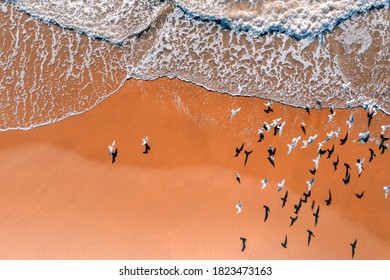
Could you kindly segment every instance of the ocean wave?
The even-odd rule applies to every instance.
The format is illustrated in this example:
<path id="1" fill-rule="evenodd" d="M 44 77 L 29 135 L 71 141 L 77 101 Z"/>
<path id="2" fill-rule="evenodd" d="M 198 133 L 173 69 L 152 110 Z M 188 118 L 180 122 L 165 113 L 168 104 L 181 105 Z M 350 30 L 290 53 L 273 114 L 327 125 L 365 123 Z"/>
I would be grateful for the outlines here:
<path id="1" fill-rule="evenodd" d="M 390 5 L 390 0 L 345 0 L 341 1 L 331 0 L 322 1 L 318 0 L 300 0 L 272 1 L 268 2 L 248 0 L 242 1 L 233 1 L 219 0 L 215 1 L 203 0 L 198 1 L 190 0 L 175 0 L 176 5 L 184 11 L 188 17 L 198 20 L 212 21 L 216 22 L 225 28 L 233 29 L 239 31 L 249 32 L 253 35 L 262 35 L 274 32 L 281 32 L 298 39 L 310 37 L 313 38 L 320 36 L 325 32 L 333 31 L 336 26 L 348 19 L 360 13 L 363 13 L 378 8 L 382 8 Z"/>

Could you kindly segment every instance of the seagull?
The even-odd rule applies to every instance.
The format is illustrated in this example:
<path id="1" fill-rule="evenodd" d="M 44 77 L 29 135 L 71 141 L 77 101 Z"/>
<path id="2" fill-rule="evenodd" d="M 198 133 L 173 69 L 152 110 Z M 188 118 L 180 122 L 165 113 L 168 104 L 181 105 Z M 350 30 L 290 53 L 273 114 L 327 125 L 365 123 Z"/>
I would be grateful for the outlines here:
<path id="1" fill-rule="evenodd" d="M 369 128 L 373 117 L 376 113 L 374 110 L 373 112 L 369 113 L 371 112 L 367 112 L 368 122 L 368 126 Z"/>
<path id="2" fill-rule="evenodd" d="M 293 138 L 293 140 L 292 144 L 287 144 L 287 145 L 289 149 L 287 153 L 288 154 L 290 154 L 295 147 L 296 147 L 298 143 L 301 138 L 300 136 L 296 138 Z"/>
<path id="3" fill-rule="evenodd" d="M 305 107 L 305 109 L 310 116 L 310 106 L 307 104 Z"/>
<path id="4" fill-rule="evenodd" d="M 274 119 L 271 124 L 270 127 L 276 127 L 281 120 L 281 118 L 277 118 L 279 119 Z"/>
<path id="5" fill-rule="evenodd" d="M 308 191 L 310 191 L 314 183 L 315 179 L 314 176 L 310 181 L 306 181 L 306 182 L 308 186 Z"/>
<path id="6" fill-rule="evenodd" d="M 385 145 L 384 144 L 386 143 L 384 142 L 390 139 L 389 137 L 384 137 L 382 133 L 380 136 L 381 141 L 379 147 L 379 149 L 383 148 Z"/>
<path id="7" fill-rule="evenodd" d="M 376 155 L 373 149 L 371 148 L 369 148 L 370 153 L 370 157 L 369 162 L 371 162 L 372 161 L 375 156 L 376 158 Z"/>
<path id="8" fill-rule="evenodd" d="M 339 163 L 339 157 L 337 154 L 337 159 L 334 163 L 333 161 L 334 171 L 338 170 L 337 169 L 337 167 Z"/>
<path id="9" fill-rule="evenodd" d="M 388 186 L 384 186 L 383 191 L 384 189 L 384 198 L 387 199 L 388 194 L 390 190 L 390 185 Z"/>
<path id="10" fill-rule="evenodd" d="M 354 256 L 357 243 L 357 239 L 354 239 L 356 240 L 352 243 L 350 243 L 350 244 L 352 248 L 352 259 Z"/>
<path id="11" fill-rule="evenodd" d="M 244 167 L 246 165 L 248 158 L 248 157 L 253 151 L 254 150 L 248 151 L 245 150 L 244 152 L 245 154 L 245 158 Z"/>
<path id="12" fill-rule="evenodd" d="M 301 122 L 301 128 L 304 133 L 305 136 L 306 134 L 305 123 L 302 121 Z"/>
<path id="13" fill-rule="evenodd" d="M 268 132 L 271 128 L 271 127 L 267 122 L 263 121 L 263 126 L 262 127 Z"/>
<path id="14" fill-rule="evenodd" d="M 388 128 L 390 128 L 390 124 L 386 125 L 382 125 L 381 128 L 381 135 L 383 135 L 387 129 Z"/>
<path id="15" fill-rule="evenodd" d="M 352 113 L 351 114 L 349 120 L 346 121 L 347 124 L 349 129 L 351 129 L 352 125 L 353 127 L 354 121 L 354 117 Z"/>
<path id="16" fill-rule="evenodd" d="M 370 132 L 369 130 L 363 133 L 359 133 L 359 140 L 358 138 L 357 142 L 362 142 L 366 144 L 368 141 L 370 136 Z"/>
<path id="17" fill-rule="evenodd" d="M 339 128 L 335 131 L 333 131 L 333 133 L 335 136 L 334 140 L 335 138 L 335 140 L 339 138 L 338 137 L 340 132 L 340 127 L 337 127 Z"/>
<path id="18" fill-rule="evenodd" d="M 285 248 L 287 248 L 287 234 L 286 234 L 284 242 L 280 244 Z"/>
<path id="19" fill-rule="evenodd" d="M 237 156 L 240 154 L 244 147 L 244 143 L 243 143 L 240 148 L 236 147 L 236 153 L 235 157 L 239 157 Z"/>
<path id="20" fill-rule="evenodd" d="M 278 192 L 279 192 L 283 189 L 285 181 L 285 179 L 284 179 L 280 182 L 282 183 L 278 183 Z"/>
<path id="21" fill-rule="evenodd" d="M 236 206 L 237 210 L 237 213 L 235 214 L 239 214 L 242 210 L 242 203 L 240 200 Z"/>
<path id="22" fill-rule="evenodd" d="M 330 205 L 332 201 L 331 191 L 329 188 L 329 198 L 325 200 L 326 205 L 329 206 Z"/>
<path id="23" fill-rule="evenodd" d="M 262 142 L 263 139 L 264 141 L 264 137 L 263 130 L 264 132 L 264 127 L 262 127 L 258 130 L 257 134 L 259 134 L 259 138 L 260 137 L 258 141 L 256 142 Z"/>
<path id="24" fill-rule="evenodd" d="M 265 209 L 265 214 L 264 223 L 266 221 L 268 217 L 268 213 L 270 212 L 270 208 L 266 205 L 263 205 L 263 206 Z"/>
<path id="25" fill-rule="evenodd" d="M 231 114 L 229 118 L 231 121 L 235 116 L 238 112 L 239 112 L 241 108 L 236 108 L 238 109 L 233 109 L 231 110 Z"/>
<path id="26" fill-rule="evenodd" d="M 108 145 L 109 152 L 110 157 L 113 153 L 115 149 L 114 147 L 115 145 L 115 139 L 109 147 Z"/>
<path id="27" fill-rule="evenodd" d="M 336 112 L 331 113 L 333 114 L 328 115 L 328 123 L 330 123 L 333 119 L 336 113 Z"/>
<path id="28" fill-rule="evenodd" d="M 315 227 L 317 225 L 319 216 L 320 206 L 319 204 L 315 213 L 313 213 L 313 215 L 315 218 Z"/>
<path id="29" fill-rule="evenodd" d="M 317 170 L 319 166 L 319 162 L 321 155 L 321 153 L 319 153 L 317 157 L 314 159 L 313 160 L 314 164 L 315 162 L 315 169 Z"/>
<path id="30" fill-rule="evenodd" d="M 358 168 L 358 175 L 360 178 L 360 176 L 364 169 L 363 167 L 364 159 L 364 155 L 361 160 L 359 158 L 357 161 L 356 165 Z"/>
<path id="31" fill-rule="evenodd" d="M 142 153 L 147 154 L 149 152 L 150 148 L 149 144 L 148 143 L 148 138 L 146 135 L 141 145 L 144 145 L 145 147 L 145 151 Z"/>
<path id="32" fill-rule="evenodd" d="M 351 108 L 353 103 L 355 100 L 356 99 L 353 99 L 349 100 L 345 102 L 347 106 L 348 110 L 349 109 Z M 346 83 L 347 87 L 349 87 L 350 83 Z"/>
<path id="33" fill-rule="evenodd" d="M 266 103 L 263 104 L 268 107 L 266 108 L 268 109 L 264 109 L 264 110 L 266 113 L 273 112 L 273 110 L 271 106 L 272 106 L 273 102 L 271 100 Z"/>
<path id="34" fill-rule="evenodd" d="M 242 247 L 241 252 L 243 252 L 246 248 L 246 241 L 247 239 L 243 237 L 240 237 L 240 239 L 242 242 Z"/>
<path id="35" fill-rule="evenodd" d="M 305 148 L 310 144 L 314 142 L 317 137 L 317 134 L 313 135 L 315 136 L 310 136 L 307 141 L 303 140 L 304 145 L 300 148 Z"/>
<path id="36" fill-rule="evenodd" d="M 269 156 L 272 156 L 276 154 L 276 148 L 274 148 L 270 145 L 269 144 L 269 149 L 267 150 L 269 154 Z"/>
<path id="37" fill-rule="evenodd" d="M 279 136 L 281 136 L 285 125 L 285 121 L 283 121 L 279 127 L 278 131 L 279 129 Z"/>
<path id="38" fill-rule="evenodd" d="M 117 148 L 115 148 L 115 152 L 111 153 L 112 159 L 112 163 L 114 163 L 118 154 Z"/>
<path id="39" fill-rule="evenodd" d="M 359 194 L 357 193 L 353 194 L 359 199 L 361 199 L 364 195 L 364 190 L 363 192 Z"/>
<path id="40" fill-rule="evenodd" d="M 311 238 L 312 236 L 315 237 L 312 231 L 311 230 L 307 230 L 308 234 L 309 234 L 308 237 L 308 247 L 310 244 Z"/>
<path id="41" fill-rule="evenodd" d="M 298 218 L 298 216 L 297 216 L 294 218 L 290 216 L 291 221 L 290 226 L 290 227 L 295 223 Z"/>
<path id="42" fill-rule="evenodd" d="M 268 183 L 268 178 L 266 177 L 265 179 L 261 180 L 262 185 L 261 189 L 264 189 Z"/>
<path id="43" fill-rule="evenodd" d="M 282 202 L 283 200 L 282 205 L 282 209 L 284 207 L 287 201 L 288 194 L 288 190 L 287 190 L 284 197 L 281 198 Z"/>
<path id="44" fill-rule="evenodd" d="M 241 183 L 240 178 L 239 172 L 238 174 L 236 171 L 235 176 L 236 174 L 236 180 L 240 183 Z"/>

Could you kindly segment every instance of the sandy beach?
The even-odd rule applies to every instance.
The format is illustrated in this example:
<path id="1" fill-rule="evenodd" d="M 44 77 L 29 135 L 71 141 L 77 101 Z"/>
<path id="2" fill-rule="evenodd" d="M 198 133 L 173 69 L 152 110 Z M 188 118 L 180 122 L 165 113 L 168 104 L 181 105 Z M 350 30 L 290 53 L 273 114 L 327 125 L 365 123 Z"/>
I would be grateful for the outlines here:
<path id="1" fill-rule="evenodd" d="M 380 112 L 374 116 L 370 127 L 371 137 L 367 144 L 357 143 L 358 135 L 368 129 L 366 112 L 362 108 L 337 110 L 333 121 L 328 123 L 329 109 L 307 111 L 277 103 L 273 104 L 273 112 L 265 114 L 265 100 L 214 93 L 190 83 L 164 78 L 153 81 L 128 80 L 119 91 L 88 112 L 64 120 L 60 122 L 26 131 L 9 131 L 0 134 L 0 206 L 0 259 L 351 259 L 351 243 L 357 238 L 356 259 L 390 259 L 390 198 L 385 200 L 383 187 L 390 184 L 390 174 L 387 169 L 390 163 L 390 150 L 383 154 L 378 150 L 381 125 L 390 123 L 390 117 Z M 325 134 L 340 127 L 339 139 L 329 140 L 322 149 L 330 149 L 334 144 L 334 153 L 329 159 L 322 155 L 316 175 L 312 175 L 308 170 L 313 168 L 319 142 L 327 138 Z M 257 142 L 260 136 L 256 133 L 265 120 L 268 124 L 278 118 L 286 122 L 282 135 L 273 136 L 273 131 L 266 133 L 264 141 Z M 306 182 L 314 177 L 315 181 L 307 203 L 303 203 L 296 223 L 290 227 L 290 216 L 295 217 L 294 207 L 307 189 Z M 348 130 L 346 123 L 352 112 L 356 121 L 350 130 L 346 144 L 341 146 L 340 141 Z M 268 145 L 276 146 L 275 169 L 267 160 Z M 244 150 L 253 150 L 244 167 L 244 152 L 234 158 L 235 151 L 244 142 Z M 116 162 L 112 164 L 108 148 L 114 139 L 118 150 Z M 345 174 L 344 162 L 350 164 L 350 183 L 345 186 L 342 180 Z M 287 155 L 288 145 L 299 135 L 302 139 L 291 154 Z M 151 149 L 147 155 L 143 153 L 142 139 L 148 135 Z M 318 139 L 305 149 L 301 148 L 303 141 L 316 134 Z M 359 177 L 356 160 L 365 157 L 363 174 Z M 315 227 L 313 213 L 320 205 L 319 221 Z M 264 223 L 264 204 L 270 207 L 269 219 Z M 232 120 L 228 119 L 232 109 L 241 107 L 240 111 Z M 307 240 L 307 228 L 315 235 L 308 247 Z M 288 189 L 288 201 L 283 209 L 281 198 Z M 332 194 L 332 205 L 324 205 L 330 189 Z M 240 237 L 247 238 L 246 249 L 242 253 Z M 285 178 L 285 185 L 281 192 L 277 192 L 277 184 Z M 369 163 L 369 147 L 375 151 L 376 157 Z M 261 189 L 261 179 L 269 178 L 268 187 Z M 242 200 L 242 212 L 237 215 L 235 205 Z M 340 160 L 337 171 L 332 170 L 337 154 Z M 300 129 L 301 120 L 306 123 L 306 136 Z M 288 234 L 287 250 L 280 245 Z M 237 171 L 241 177 L 241 185 L 234 179 Z M 364 196 L 359 200 L 354 194 L 364 191 Z"/>

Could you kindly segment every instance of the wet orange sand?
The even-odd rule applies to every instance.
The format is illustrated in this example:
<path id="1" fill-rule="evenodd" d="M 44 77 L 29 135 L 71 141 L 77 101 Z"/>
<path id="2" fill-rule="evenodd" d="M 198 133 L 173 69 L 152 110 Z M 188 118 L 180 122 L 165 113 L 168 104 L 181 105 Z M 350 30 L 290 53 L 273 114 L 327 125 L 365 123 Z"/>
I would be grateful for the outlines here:
<path id="1" fill-rule="evenodd" d="M 216 94 L 191 84 L 166 78 L 152 81 L 129 80 L 121 90 L 90 111 L 54 124 L 27 131 L 13 131 L 0 134 L 0 248 L 0 258 L 5 259 L 351 259 L 351 242 L 358 238 L 355 259 L 390 259 L 390 199 L 384 200 L 383 186 L 390 184 L 390 151 L 380 154 L 376 140 L 366 144 L 356 143 L 358 133 L 367 130 L 367 118 L 364 109 L 338 110 L 333 122 L 327 124 L 329 109 L 313 110 L 309 116 L 305 110 L 274 103 L 274 112 L 265 114 L 264 100 Z M 310 174 L 317 152 L 318 142 L 326 138 L 326 133 L 341 127 L 340 140 L 347 131 L 346 121 L 352 111 L 355 116 L 355 124 L 351 129 L 347 143 L 341 147 L 338 140 L 332 140 L 325 144 L 324 149 L 335 145 L 335 152 L 331 158 L 322 157 L 316 175 Z M 259 144 L 257 132 L 263 120 L 269 122 L 280 117 L 287 122 L 282 136 L 273 136 L 271 132 L 265 134 L 265 140 Z M 307 189 L 306 181 L 316 177 L 309 202 L 302 205 L 297 222 L 290 228 L 290 216 L 295 216 L 293 206 Z M 371 125 L 372 138 L 378 139 L 381 125 L 390 123 L 390 117 L 378 112 Z M 234 158 L 235 148 L 243 144 L 246 150 L 254 150 L 244 168 L 244 153 Z M 115 139 L 118 150 L 117 161 L 112 165 L 107 146 Z M 274 169 L 267 160 L 268 143 L 277 148 Z M 297 148 L 287 157 L 287 144 L 296 136 L 302 136 Z M 351 183 L 345 186 L 342 181 L 345 172 L 344 161 L 351 166 Z M 315 226 L 311 206 L 313 199 L 320 208 L 319 223 Z M 306 149 L 301 149 L 302 141 L 317 133 L 318 139 Z M 148 155 L 143 154 L 142 140 L 145 135 L 149 136 L 151 149 Z M 358 178 L 356 160 L 365 156 L 364 173 Z M 240 107 L 240 111 L 232 121 L 228 120 L 231 109 Z M 329 207 L 324 204 L 330 188 L 334 200 Z M 280 198 L 289 190 L 287 205 L 282 209 Z M 315 236 L 308 247 L 306 229 L 312 230 Z M 338 154 L 340 159 L 339 169 L 334 172 L 332 163 Z M 263 222 L 265 203 L 271 210 L 268 220 Z M 374 149 L 377 155 L 369 164 L 369 146 Z M 277 185 L 284 177 L 286 182 L 283 190 L 278 194 Z M 302 119 L 306 124 L 307 136 L 303 135 L 299 125 Z M 243 203 L 242 212 L 237 215 L 235 206 L 239 200 Z M 242 253 L 240 237 L 247 238 L 246 250 Z M 268 176 L 269 184 L 262 190 L 260 180 Z M 364 190 L 366 194 L 360 201 L 353 194 Z M 287 250 L 280 245 L 287 233 L 288 239 Z M 241 174 L 241 185 L 235 179 L 235 171 Z"/>

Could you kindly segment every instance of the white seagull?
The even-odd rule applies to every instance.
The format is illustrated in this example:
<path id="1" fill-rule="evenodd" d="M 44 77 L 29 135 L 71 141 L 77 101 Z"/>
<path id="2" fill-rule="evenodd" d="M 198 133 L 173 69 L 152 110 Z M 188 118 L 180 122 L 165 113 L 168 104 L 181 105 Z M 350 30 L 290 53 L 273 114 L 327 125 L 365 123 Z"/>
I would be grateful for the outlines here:
<path id="1" fill-rule="evenodd" d="M 232 109 L 231 112 L 232 112 L 229 118 L 230 120 L 234 118 L 237 113 L 239 112 L 241 108 L 236 108 L 238 109 Z"/>
<path id="2" fill-rule="evenodd" d="M 310 144 L 314 142 L 317 137 L 317 134 L 313 135 L 315 136 L 310 136 L 307 141 L 303 140 L 304 145 L 300 148 L 305 148 Z"/>
<path id="3" fill-rule="evenodd" d="M 295 147 L 296 147 L 298 143 L 301 138 L 300 136 L 296 138 L 293 138 L 293 143 L 291 144 L 287 144 L 287 145 L 289 149 L 287 153 L 288 154 L 290 154 Z"/>
<path id="4" fill-rule="evenodd" d="M 384 198 L 386 199 L 390 190 L 390 185 L 388 186 L 384 186 L 383 191 L 384 189 Z"/>
<path id="5" fill-rule="evenodd" d="M 333 111 L 333 113 L 329 115 L 328 116 L 328 123 L 330 123 L 333 119 L 336 113 L 336 111 Z"/>
<path id="6" fill-rule="evenodd" d="M 283 179 L 282 182 L 278 183 L 278 192 L 279 192 L 283 189 L 285 181 L 285 179 Z"/>
<path id="7" fill-rule="evenodd" d="M 108 145 L 109 153 L 111 155 L 114 153 L 115 139 L 109 147 Z"/>
<path id="8" fill-rule="evenodd" d="M 264 189 L 268 183 L 268 178 L 266 177 L 265 179 L 261 180 L 262 187 L 260 188 L 263 189 Z"/>
<path id="9" fill-rule="evenodd" d="M 148 138 L 146 135 L 144 139 L 143 140 L 143 141 L 141 145 L 145 145 L 148 144 Z"/>
<path id="10" fill-rule="evenodd" d="M 321 156 L 321 154 L 318 154 L 317 158 L 315 159 L 313 159 L 313 161 L 315 164 L 315 169 L 317 170 L 319 165 L 319 161 Z"/>
<path id="11" fill-rule="evenodd" d="M 335 131 L 333 131 L 333 134 L 335 135 L 335 139 L 334 137 L 335 141 L 338 137 L 340 132 L 340 127 L 337 127 L 339 128 Z"/>
<path id="12" fill-rule="evenodd" d="M 387 128 L 390 128 L 390 124 L 386 125 L 382 125 L 381 128 L 381 134 L 384 134 Z"/>
<path id="13" fill-rule="evenodd" d="M 358 168 L 358 170 L 359 178 L 361 174 L 364 169 L 363 170 L 364 157 L 364 155 L 361 160 L 359 158 L 357 161 L 356 165 Z"/>
<path id="14" fill-rule="evenodd" d="M 283 121 L 281 125 L 279 127 L 279 136 L 283 135 L 282 134 L 282 130 L 283 131 L 285 125 L 285 121 Z"/>
<path id="15" fill-rule="evenodd" d="M 242 210 L 242 203 L 240 200 L 236 206 L 237 210 L 237 213 L 235 214 L 239 214 Z"/>
<path id="16" fill-rule="evenodd" d="M 274 120 L 273 120 L 270 126 L 273 127 L 274 127 L 280 122 L 281 118 L 279 118 Z"/>
<path id="17" fill-rule="evenodd" d="M 351 112 L 350 119 L 346 121 L 347 124 L 349 129 L 351 129 L 351 128 L 353 125 L 354 121 L 354 117 L 352 113 Z"/>
<path id="18" fill-rule="evenodd" d="M 312 178 L 310 181 L 306 181 L 306 182 L 308 186 L 308 193 L 310 191 L 312 186 L 313 186 L 315 179 L 316 178 Z"/>

